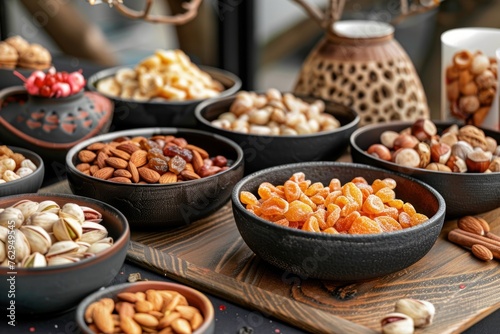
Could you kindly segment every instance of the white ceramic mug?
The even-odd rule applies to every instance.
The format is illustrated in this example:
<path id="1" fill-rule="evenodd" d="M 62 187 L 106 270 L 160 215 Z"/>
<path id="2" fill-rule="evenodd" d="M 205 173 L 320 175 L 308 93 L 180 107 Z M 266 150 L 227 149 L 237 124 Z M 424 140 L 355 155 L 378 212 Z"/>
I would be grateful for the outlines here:
<path id="1" fill-rule="evenodd" d="M 450 105 L 447 96 L 446 70 L 453 62 L 453 57 L 458 51 L 467 50 L 473 53 L 480 51 L 488 57 L 497 59 L 497 73 L 500 73 L 498 70 L 498 64 L 500 64 L 500 52 L 500 29 L 490 28 L 459 28 L 446 31 L 441 36 L 442 55 L 441 70 L 441 118 L 444 120 L 457 119 L 451 114 Z M 497 79 L 496 95 L 486 116 L 483 123 L 479 126 L 490 129 L 499 130 L 500 125 L 499 102 L 499 85 L 500 81 Z"/>

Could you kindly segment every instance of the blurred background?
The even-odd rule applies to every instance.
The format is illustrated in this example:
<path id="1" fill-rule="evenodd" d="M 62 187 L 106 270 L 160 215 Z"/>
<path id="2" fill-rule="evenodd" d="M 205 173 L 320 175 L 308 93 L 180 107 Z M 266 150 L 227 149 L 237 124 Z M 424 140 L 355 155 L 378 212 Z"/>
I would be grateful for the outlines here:
<path id="1" fill-rule="evenodd" d="M 323 31 L 313 22 L 297 4 L 289 0 L 204 0 L 197 17 L 191 22 L 179 27 L 128 19 L 106 5 L 90 6 L 85 0 L 1 0 L 0 5 L 0 23 L 2 38 L 19 34 L 29 41 L 39 43 L 47 47 L 55 57 L 74 57 L 74 62 L 84 59 L 105 66 L 132 64 L 149 55 L 156 49 L 181 48 L 197 63 L 228 69 L 241 77 L 244 83 L 244 88 L 261 90 L 272 87 L 284 90 L 292 90 L 302 62 L 323 35 Z M 426 93 L 433 118 L 439 118 L 440 92 L 440 34 L 449 29 L 466 26 L 499 27 L 500 0 L 444 0 L 438 8 L 406 16 L 401 16 L 400 0 L 347 0 L 342 19 L 370 19 L 392 23 L 396 29 L 395 36 L 411 58 L 421 78 Z M 181 11 L 181 0 L 157 0 L 152 11 L 159 14 L 177 13 Z M 143 7 L 143 1 L 124 0 L 126 6 L 139 9 Z M 319 6 L 325 7 L 328 0 L 309 0 Z"/>

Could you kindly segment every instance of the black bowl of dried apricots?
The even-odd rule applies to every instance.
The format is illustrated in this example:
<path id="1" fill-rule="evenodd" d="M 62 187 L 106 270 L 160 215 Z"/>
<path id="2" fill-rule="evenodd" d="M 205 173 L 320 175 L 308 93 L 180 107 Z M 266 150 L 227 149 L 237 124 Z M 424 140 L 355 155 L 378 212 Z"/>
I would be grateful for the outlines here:
<path id="1" fill-rule="evenodd" d="M 441 195 L 431 187 L 413 178 L 362 164 L 334 162 L 306 162 L 273 167 L 249 175 L 236 184 L 232 193 L 232 204 L 235 221 L 242 238 L 251 250 L 265 261 L 286 272 L 298 275 L 302 278 L 312 278 L 342 281 L 356 281 L 367 280 L 390 274 L 409 267 L 426 255 L 434 244 L 443 226 L 445 215 L 445 202 Z"/>

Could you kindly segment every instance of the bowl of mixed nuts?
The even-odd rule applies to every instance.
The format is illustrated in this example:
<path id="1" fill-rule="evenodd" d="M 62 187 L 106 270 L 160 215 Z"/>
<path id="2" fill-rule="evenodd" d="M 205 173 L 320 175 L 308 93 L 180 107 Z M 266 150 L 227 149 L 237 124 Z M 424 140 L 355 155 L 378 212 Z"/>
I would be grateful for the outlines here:
<path id="1" fill-rule="evenodd" d="M 0 196 L 6 196 L 25 193 L 34 193 L 38 191 L 43 182 L 44 174 L 45 170 L 42 158 L 36 153 L 26 149 L 12 146 L 0 145 Z"/>
<path id="2" fill-rule="evenodd" d="M 249 92 L 243 91 L 232 97 L 215 98 L 201 103 L 195 108 L 195 115 L 201 128 L 228 138 L 239 144 L 245 153 L 245 174 L 282 164 L 306 161 L 335 160 L 344 152 L 348 145 L 350 135 L 356 128 L 360 119 L 354 110 L 336 103 L 316 98 L 296 96 L 290 93 L 281 92 L 272 88 L 263 93 Z"/>
<path id="3" fill-rule="evenodd" d="M 126 217 L 114 208 L 100 201 L 73 195 L 53 194 L 22 194 L 0 198 L 0 287 L 6 292 L 0 296 L 0 306 L 15 314 L 52 314 L 66 311 L 74 307 L 87 295 L 100 288 L 109 284 L 118 273 L 124 262 L 130 236 L 129 226 Z"/>
<path id="4" fill-rule="evenodd" d="M 101 200 L 115 207 L 126 215 L 131 227 L 142 229 L 164 229 L 188 224 L 212 213 L 226 204 L 229 199 L 232 188 L 243 176 L 243 152 L 237 144 L 218 135 L 196 130 L 172 128 L 145 128 L 141 129 L 119 131 L 96 137 L 78 144 L 68 152 L 66 163 L 70 188 L 76 194 Z"/>
<path id="5" fill-rule="evenodd" d="M 102 333 L 140 333 L 144 332 L 153 333 L 178 333 L 211 334 L 215 331 L 214 309 L 212 303 L 203 293 L 182 284 L 158 281 L 142 281 L 144 282 L 127 283 L 114 286 L 96 292 L 84 299 L 77 308 L 76 317 L 77 323 L 84 334 Z"/>
<path id="6" fill-rule="evenodd" d="M 297 275 L 300 279 L 313 278 L 341 281 L 358 281 L 371 279 L 394 273 L 412 265 L 426 255 L 436 241 L 443 226 L 446 206 L 441 194 L 422 182 L 404 175 L 361 164 L 334 162 L 307 162 L 273 167 L 252 174 L 244 178 L 234 187 L 231 199 L 235 221 L 242 238 L 251 250 L 265 261 L 282 270 L 287 277 Z"/>
<path id="7" fill-rule="evenodd" d="M 500 194 L 497 185 L 500 180 L 500 133 L 496 131 L 447 121 L 436 121 L 420 119 L 414 122 L 395 122 L 365 126 L 354 132 L 350 139 L 351 155 L 354 162 L 367 164 L 410 175 L 430 185 L 444 196 L 447 206 L 447 217 L 451 218 L 481 213 L 500 207 Z"/>

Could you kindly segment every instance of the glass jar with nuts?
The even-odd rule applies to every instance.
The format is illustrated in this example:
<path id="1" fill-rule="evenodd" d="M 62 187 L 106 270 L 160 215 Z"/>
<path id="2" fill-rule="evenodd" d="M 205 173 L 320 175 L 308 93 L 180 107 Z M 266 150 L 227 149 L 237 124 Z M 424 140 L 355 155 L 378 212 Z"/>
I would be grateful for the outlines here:
<path id="1" fill-rule="evenodd" d="M 380 135 L 379 142 L 369 146 L 366 153 L 379 159 L 392 162 L 405 167 L 418 168 L 437 171 L 460 173 L 485 173 L 500 172 L 500 147 L 495 138 L 485 135 L 484 131 L 473 125 L 458 126 L 454 124 L 440 132 L 432 121 L 427 119 L 419 119 L 409 127 L 399 132 L 391 131 L 385 131 Z"/>

